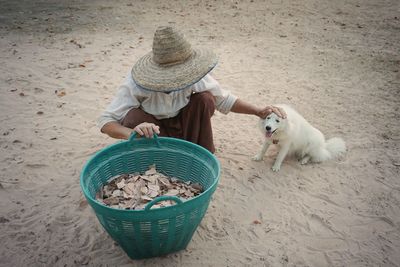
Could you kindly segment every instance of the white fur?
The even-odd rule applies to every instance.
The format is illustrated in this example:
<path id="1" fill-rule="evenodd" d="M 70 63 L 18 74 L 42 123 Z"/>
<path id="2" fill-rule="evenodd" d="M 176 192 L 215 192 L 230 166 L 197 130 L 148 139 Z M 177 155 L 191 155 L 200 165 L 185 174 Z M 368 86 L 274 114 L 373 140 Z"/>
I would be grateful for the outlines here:
<path id="1" fill-rule="evenodd" d="M 346 148 L 345 142 L 341 139 L 336 137 L 325 141 L 325 137 L 319 130 L 315 128 L 301 116 L 301 115 L 288 105 L 275 105 L 285 111 L 287 115 L 286 119 L 279 118 L 276 114 L 272 113 L 265 119 L 261 119 L 259 123 L 260 129 L 264 135 L 265 141 L 259 153 L 252 159 L 256 161 L 261 161 L 269 146 L 274 140 L 277 141 L 280 148 L 275 162 L 272 167 L 272 171 L 279 171 L 283 160 L 289 154 L 293 154 L 297 156 L 302 165 L 311 162 L 321 162 L 335 157 L 345 152 Z"/>

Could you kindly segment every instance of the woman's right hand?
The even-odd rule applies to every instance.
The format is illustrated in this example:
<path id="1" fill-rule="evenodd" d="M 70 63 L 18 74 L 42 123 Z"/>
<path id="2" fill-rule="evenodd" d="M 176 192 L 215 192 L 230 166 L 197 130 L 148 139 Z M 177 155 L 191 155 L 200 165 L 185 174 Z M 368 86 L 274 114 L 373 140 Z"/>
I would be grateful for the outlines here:
<path id="1" fill-rule="evenodd" d="M 153 123 L 143 122 L 135 127 L 133 130 L 141 136 L 145 136 L 147 138 L 152 138 L 154 134 L 154 133 L 159 134 L 160 134 L 160 131 L 159 126 Z"/>

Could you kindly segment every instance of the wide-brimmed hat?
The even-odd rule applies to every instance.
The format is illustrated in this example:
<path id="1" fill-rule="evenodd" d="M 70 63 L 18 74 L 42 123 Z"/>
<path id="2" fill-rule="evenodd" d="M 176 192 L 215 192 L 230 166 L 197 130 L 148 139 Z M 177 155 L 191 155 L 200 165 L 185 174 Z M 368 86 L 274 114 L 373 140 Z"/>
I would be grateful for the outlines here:
<path id="1" fill-rule="evenodd" d="M 138 60 L 133 67 L 131 73 L 136 84 L 145 89 L 162 92 L 166 92 L 184 89 L 197 82 L 213 69 L 217 63 L 217 57 L 212 51 L 204 49 L 193 49 L 190 44 L 178 30 L 169 26 L 165 26 L 157 28 L 154 35 L 152 51 Z"/>

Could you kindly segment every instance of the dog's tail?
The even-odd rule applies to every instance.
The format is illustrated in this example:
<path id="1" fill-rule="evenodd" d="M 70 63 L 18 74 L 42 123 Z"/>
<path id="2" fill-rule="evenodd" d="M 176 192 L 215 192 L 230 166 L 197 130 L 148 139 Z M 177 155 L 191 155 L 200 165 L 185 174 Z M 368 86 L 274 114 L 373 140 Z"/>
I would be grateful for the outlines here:
<path id="1" fill-rule="evenodd" d="M 312 157 L 313 162 L 321 162 L 334 158 L 338 156 L 346 151 L 346 147 L 345 142 L 340 138 L 336 138 L 336 137 L 330 139 L 326 141 L 325 146 L 320 148 L 311 155 Z"/>
<path id="2" fill-rule="evenodd" d="M 335 137 L 328 140 L 327 140 L 326 144 L 326 148 L 328 151 L 330 155 L 329 159 L 330 158 L 334 158 L 346 152 L 346 145 L 344 141 L 340 138 Z"/>

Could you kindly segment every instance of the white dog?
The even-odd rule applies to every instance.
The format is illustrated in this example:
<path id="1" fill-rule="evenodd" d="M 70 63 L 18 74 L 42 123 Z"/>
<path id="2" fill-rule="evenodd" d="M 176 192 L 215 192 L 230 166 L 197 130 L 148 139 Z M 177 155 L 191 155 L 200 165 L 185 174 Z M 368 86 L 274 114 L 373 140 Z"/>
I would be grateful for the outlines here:
<path id="1" fill-rule="evenodd" d="M 269 114 L 266 119 L 261 119 L 259 125 L 262 132 L 265 138 L 265 141 L 260 152 L 252 159 L 256 161 L 261 161 L 271 143 L 277 144 L 280 148 L 276 160 L 271 169 L 276 172 L 280 170 L 282 162 L 288 154 L 293 154 L 297 156 L 302 165 L 310 162 L 321 162 L 335 157 L 346 151 L 346 146 L 344 141 L 339 138 L 332 138 L 326 141 L 324 136 L 319 130 L 315 128 L 293 109 L 286 105 L 275 105 L 281 108 L 287 113 L 287 118 L 283 119 L 279 117 L 274 113 Z"/>

